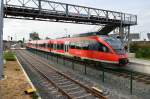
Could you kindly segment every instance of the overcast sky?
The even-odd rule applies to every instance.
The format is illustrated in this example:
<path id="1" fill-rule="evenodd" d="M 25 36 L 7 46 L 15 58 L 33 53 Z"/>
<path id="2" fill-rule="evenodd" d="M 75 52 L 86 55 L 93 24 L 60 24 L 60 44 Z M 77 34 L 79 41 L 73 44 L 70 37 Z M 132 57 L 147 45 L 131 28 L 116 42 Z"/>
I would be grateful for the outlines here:
<path id="1" fill-rule="evenodd" d="M 34 32 L 38 32 L 41 38 L 44 38 L 48 36 L 48 37 L 53 38 L 65 36 L 71 34 L 83 33 L 85 32 L 94 31 L 98 29 L 98 26 L 87 25 L 73 24 L 64 23 L 48 22 L 34 21 L 22 20 L 8 19 L 4 19 L 4 39 L 7 40 L 8 38 L 8 36 L 12 36 L 13 38 L 18 40 L 23 38 L 24 36 L 26 40 L 29 38 L 29 33 Z M 150 0 L 52 0 L 55 1 L 67 3 L 86 6 L 92 7 L 109 10 L 125 12 L 125 13 L 129 13 L 138 15 L 138 25 L 131 28 L 131 32 L 135 33 L 139 32 L 142 33 L 143 37 L 145 37 L 145 33 L 150 32 Z"/>

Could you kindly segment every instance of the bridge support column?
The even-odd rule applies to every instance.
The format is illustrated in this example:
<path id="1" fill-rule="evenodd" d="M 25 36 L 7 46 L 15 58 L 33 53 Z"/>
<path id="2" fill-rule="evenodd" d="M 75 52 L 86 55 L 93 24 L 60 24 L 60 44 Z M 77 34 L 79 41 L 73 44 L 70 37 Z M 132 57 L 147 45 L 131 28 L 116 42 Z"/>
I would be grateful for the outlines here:
<path id="1" fill-rule="evenodd" d="M 3 77 L 3 0 L 1 0 L 0 3 L 0 81 Z"/>
<path id="2" fill-rule="evenodd" d="M 41 11 L 41 0 L 38 0 L 39 2 L 38 1 L 39 5 L 39 11 Z"/>
<path id="3" fill-rule="evenodd" d="M 128 33 L 127 37 L 128 39 L 127 44 L 128 48 L 127 46 L 128 50 L 127 48 L 129 54 L 130 52 L 130 41 L 131 43 L 130 38 L 130 26 L 128 26 Z"/>
<path id="4" fill-rule="evenodd" d="M 119 28 L 119 35 L 122 42 L 124 42 L 124 27 L 121 25 Z"/>

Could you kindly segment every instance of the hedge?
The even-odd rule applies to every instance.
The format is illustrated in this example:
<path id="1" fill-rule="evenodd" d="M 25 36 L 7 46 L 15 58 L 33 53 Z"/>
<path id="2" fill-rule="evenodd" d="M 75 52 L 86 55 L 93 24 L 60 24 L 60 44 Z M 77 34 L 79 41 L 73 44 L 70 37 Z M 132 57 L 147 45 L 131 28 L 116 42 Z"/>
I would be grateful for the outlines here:
<path id="1" fill-rule="evenodd" d="M 12 52 L 11 52 L 7 51 L 9 52 L 4 52 L 4 59 L 7 61 L 16 61 L 15 54 Z"/>

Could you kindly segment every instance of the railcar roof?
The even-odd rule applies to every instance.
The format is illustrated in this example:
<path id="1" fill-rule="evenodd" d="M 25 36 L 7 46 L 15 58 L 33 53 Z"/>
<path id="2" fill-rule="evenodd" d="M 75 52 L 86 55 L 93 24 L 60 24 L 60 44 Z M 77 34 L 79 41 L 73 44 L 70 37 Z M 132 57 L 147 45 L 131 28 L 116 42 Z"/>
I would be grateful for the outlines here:
<path id="1" fill-rule="evenodd" d="M 67 38 L 62 38 L 56 39 L 42 40 L 35 40 L 28 42 L 30 43 L 37 44 L 50 43 L 60 43 L 60 44 L 65 42 L 66 41 L 72 41 L 72 42 L 81 40 L 85 40 L 92 39 L 90 40 L 94 39 L 92 40 L 97 40 L 101 37 L 110 37 L 107 35 L 94 35 L 90 36 L 79 37 L 75 37 L 71 38 L 73 37 Z"/>

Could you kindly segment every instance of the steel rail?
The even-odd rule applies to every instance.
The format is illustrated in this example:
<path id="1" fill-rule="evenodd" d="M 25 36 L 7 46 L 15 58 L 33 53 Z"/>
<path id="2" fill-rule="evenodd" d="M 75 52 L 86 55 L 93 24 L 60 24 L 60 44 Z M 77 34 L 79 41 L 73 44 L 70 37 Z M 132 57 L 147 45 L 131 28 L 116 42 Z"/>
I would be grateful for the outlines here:
<path id="1" fill-rule="evenodd" d="M 26 62 L 32 66 L 36 71 L 46 79 L 47 79 L 48 83 L 49 82 L 57 88 L 59 89 L 59 91 L 70 99 L 73 99 L 73 97 L 68 94 L 64 91 L 63 90 L 63 89 L 58 86 L 51 80 L 46 76 L 48 75 L 46 75 L 42 72 L 29 61 L 24 58 L 26 57 L 23 57 L 23 55 L 26 55 L 24 54 L 21 56 L 22 55 L 19 55 L 24 59 L 22 60 L 26 60 Z"/>
<path id="2" fill-rule="evenodd" d="M 53 70 L 64 77 L 70 80 L 78 85 L 83 88 L 89 93 L 91 93 L 95 96 L 101 99 L 106 99 L 106 97 L 105 97 L 100 93 L 96 91 L 93 90 L 93 89 L 86 86 L 75 80 L 74 80 L 65 74 L 58 70 L 46 63 L 41 60 L 36 58 L 30 54 L 24 51 L 24 53 L 27 53 L 25 54 L 33 58 L 31 59 L 34 59 L 34 61 L 37 61 L 41 63 L 49 68 Z"/>
<path id="3" fill-rule="evenodd" d="M 148 85 L 149 83 L 150 85 L 150 75 L 143 73 L 131 70 L 122 69 L 120 70 L 116 69 L 118 70 L 111 69 L 113 68 L 108 68 L 102 67 L 102 70 L 99 70 L 103 72 L 103 76 L 102 79 L 104 83 L 104 72 L 106 72 L 112 74 L 116 76 L 122 77 L 126 79 L 129 79 L 130 81 L 130 92 L 132 95 L 133 91 L 133 80 L 137 82 L 143 83 Z M 75 58 L 75 60 L 71 58 L 68 57 L 67 59 L 67 57 L 64 59 L 72 62 L 76 62 L 75 61 L 79 63 L 80 64 L 86 65 L 88 63 L 84 64 L 82 64 L 86 62 L 85 61 L 77 60 Z M 57 64 L 58 62 L 58 56 L 59 55 L 54 55 L 55 59 L 56 57 L 57 56 Z M 60 57 L 63 58 L 63 61 L 65 56 L 61 57 L 63 56 Z M 44 62 L 44 58 L 40 58 L 43 60 Z M 85 65 L 85 70 L 86 70 L 86 66 Z M 74 67 L 75 66 L 71 67 L 74 68 Z M 90 64 L 92 64 L 91 62 Z M 86 71 L 85 72 L 86 75 Z M 45 60 L 46 62 L 46 59 Z"/>
<path id="4" fill-rule="evenodd" d="M 106 72 L 108 72 L 117 76 L 117 75 L 120 76 L 124 77 L 125 78 L 130 78 L 132 72 L 133 76 L 133 79 L 137 81 L 138 82 L 144 82 L 146 84 L 150 84 L 150 80 L 149 80 L 150 78 L 150 75 L 143 73 L 131 70 L 127 69 L 121 68 L 118 70 L 119 69 L 116 70 L 112 68 L 102 67 L 105 71 Z M 70 61 L 73 62 L 71 61 L 78 62 L 80 64 L 84 64 L 84 61 L 79 60 L 70 58 L 71 57 L 66 57 L 66 60 Z M 145 80 L 144 81 L 142 77 L 142 79 L 137 76 L 143 76 L 145 79 Z M 92 65 L 92 64 L 93 63 L 89 64 Z M 145 78 L 149 78 L 149 79 L 147 79 Z M 65 57 L 64 55 L 63 57 Z"/>

